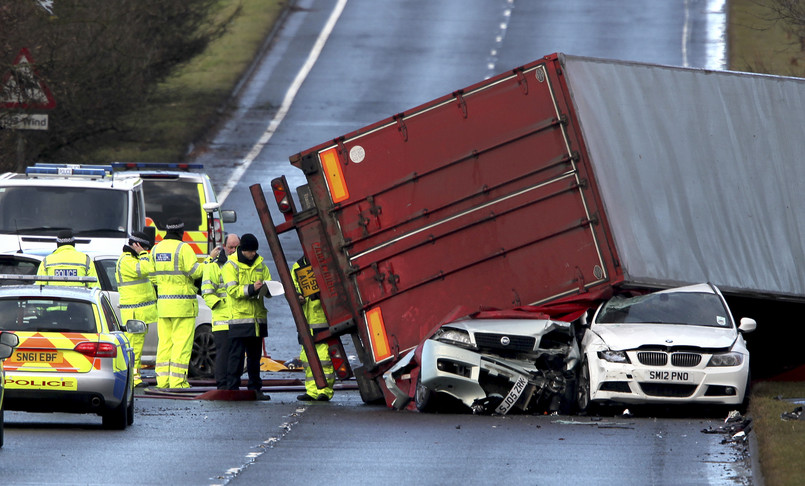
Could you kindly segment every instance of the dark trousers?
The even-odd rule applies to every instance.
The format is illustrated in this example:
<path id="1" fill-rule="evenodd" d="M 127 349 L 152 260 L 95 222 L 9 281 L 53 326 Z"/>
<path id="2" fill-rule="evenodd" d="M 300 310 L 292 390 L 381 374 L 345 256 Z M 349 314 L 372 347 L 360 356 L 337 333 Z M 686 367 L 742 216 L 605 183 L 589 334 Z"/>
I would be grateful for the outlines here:
<path id="1" fill-rule="evenodd" d="M 262 355 L 262 338 L 258 337 L 229 337 L 229 343 L 230 341 L 227 371 L 227 389 L 232 390 L 236 390 L 240 388 L 241 377 L 243 373 L 244 359 L 244 353 L 245 355 L 248 378 L 248 383 L 247 388 L 250 390 L 262 390 L 262 380 L 260 376 L 260 362 Z"/>
<path id="2" fill-rule="evenodd" d="M 229 350 L 228 330 L 217 330 L 213 332 L 214 343 L 216 354 L 214 366 L 214 375 L 217 389 L 227 389 L 227 374 Z"/>

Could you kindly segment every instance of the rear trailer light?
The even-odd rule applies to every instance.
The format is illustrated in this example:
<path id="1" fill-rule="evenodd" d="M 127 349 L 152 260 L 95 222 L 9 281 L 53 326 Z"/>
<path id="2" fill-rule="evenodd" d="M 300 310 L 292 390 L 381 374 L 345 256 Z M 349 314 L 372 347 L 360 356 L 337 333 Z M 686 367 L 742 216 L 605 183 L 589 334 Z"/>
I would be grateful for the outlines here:
<path id="1" fill-rule="evenodd" d="M 286 221 L 290 221 L 292 218 L 295 211 L 294 204 L 289 192 L 287 182 L 285 176 L 281 176 L 272 180 L 271 185 L 275 200 L 280 211 L 284 216 Z"/>
<path id="2" fill-rule="evenodd" d="M 273 180 L 272 180 L 271 184 L 274 196 L 279 209 L 282 213 L 286 213 L 290 211 L 291 207 L 290 206 L 288 193 L 287 188 L 284 183 L 285 182 L 278 178 Z"/>
<path id="3" fill-rule="evenodd" d="M 329 345 L 328 350 L 335 373 L 336 377 L 342 381 L 350 378 L 351 374 L 347 359 L 342 351 L 342 347 L 337 339 L 327 341 Z"/>
<path id="4" fill-rule="evenodd" d="M 113 358 L 117 356 L 117 349 L 114 344 L 103 342 L 82 342 L 75 346 L 74 351 L 78 352 L 89 357 L 106 358 L 106 357 Z"/>

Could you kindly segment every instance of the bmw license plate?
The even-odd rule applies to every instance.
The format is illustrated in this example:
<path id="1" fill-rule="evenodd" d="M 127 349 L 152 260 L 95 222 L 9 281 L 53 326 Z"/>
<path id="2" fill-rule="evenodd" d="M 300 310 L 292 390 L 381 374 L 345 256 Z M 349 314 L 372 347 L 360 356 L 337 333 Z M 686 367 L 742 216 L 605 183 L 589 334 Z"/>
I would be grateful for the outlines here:
<path id="1" fill-rule="evenodd" d="M 647 372 L 648 379 L 654 381 L 661 381 L 666 382 L 670 381 L 679 382 L 690 382 L 691 378 L 690 373 L 685 371 L 656 370 L 651 370 Z"/>

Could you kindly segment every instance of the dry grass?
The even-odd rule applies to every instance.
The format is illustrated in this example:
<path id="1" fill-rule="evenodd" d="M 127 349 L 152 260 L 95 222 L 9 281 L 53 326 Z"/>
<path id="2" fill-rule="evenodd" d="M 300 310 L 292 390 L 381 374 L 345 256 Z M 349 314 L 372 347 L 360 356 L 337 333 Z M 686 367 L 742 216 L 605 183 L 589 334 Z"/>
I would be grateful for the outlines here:
<path id="1" fill-rule="evenodd" d="M 805 480 L 805 420 L 783 420 L 780 414 L 793 411 L 799 404 L 784 399 L 805 399 L 805 382 L 760 382 L 753 385 L 748 415 L 752 417 L 759 448 L 759 459 L 766 486 L 802 485 Z"/>
<path id="2" fill-rule="evenodd" d="M 203 135 L 219 117 L 218 111 L 226 102 L 235 85 L 247 69 L 287 3 L 282 0 L 221 0 L 229 5 L 230 11 L 240 5 L 242 11 L 226 35 L 217 41 L 204 53 L 161 86 L 153 98 L 140 110 L 126 120 L 134 130 L 108 140 L 96 147 L 89 158 L 101 162 L 117 160 L 132 161 L 178 161 L 184 158 L 190 144 Z"/>
<path id="3" fill-rule="evenodd" d="M 786 32 L 782 23 L 775 20 L 775 13 L 767 6 L 770 0 L 729 0 L 729 26 L 728 30 L 729 54 L 729 65 L 731 70 L 802 77 L 805 73 L 805 54 L 803 50 L 805 40 Z"/>

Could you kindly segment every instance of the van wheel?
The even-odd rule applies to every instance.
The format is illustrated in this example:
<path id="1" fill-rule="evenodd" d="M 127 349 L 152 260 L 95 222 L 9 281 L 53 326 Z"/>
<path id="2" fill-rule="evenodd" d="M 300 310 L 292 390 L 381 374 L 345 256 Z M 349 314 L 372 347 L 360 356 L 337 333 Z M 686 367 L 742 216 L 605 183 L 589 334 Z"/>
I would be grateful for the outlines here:
<path id="1" fill-rule="evenodd" d="M 189 377 L 195 378 L 208 379 L 214 377 L 214 370 L 216 353 L 211 325 L 204 324 L 197 327 L 195 331 L 188 373 Z"/>

